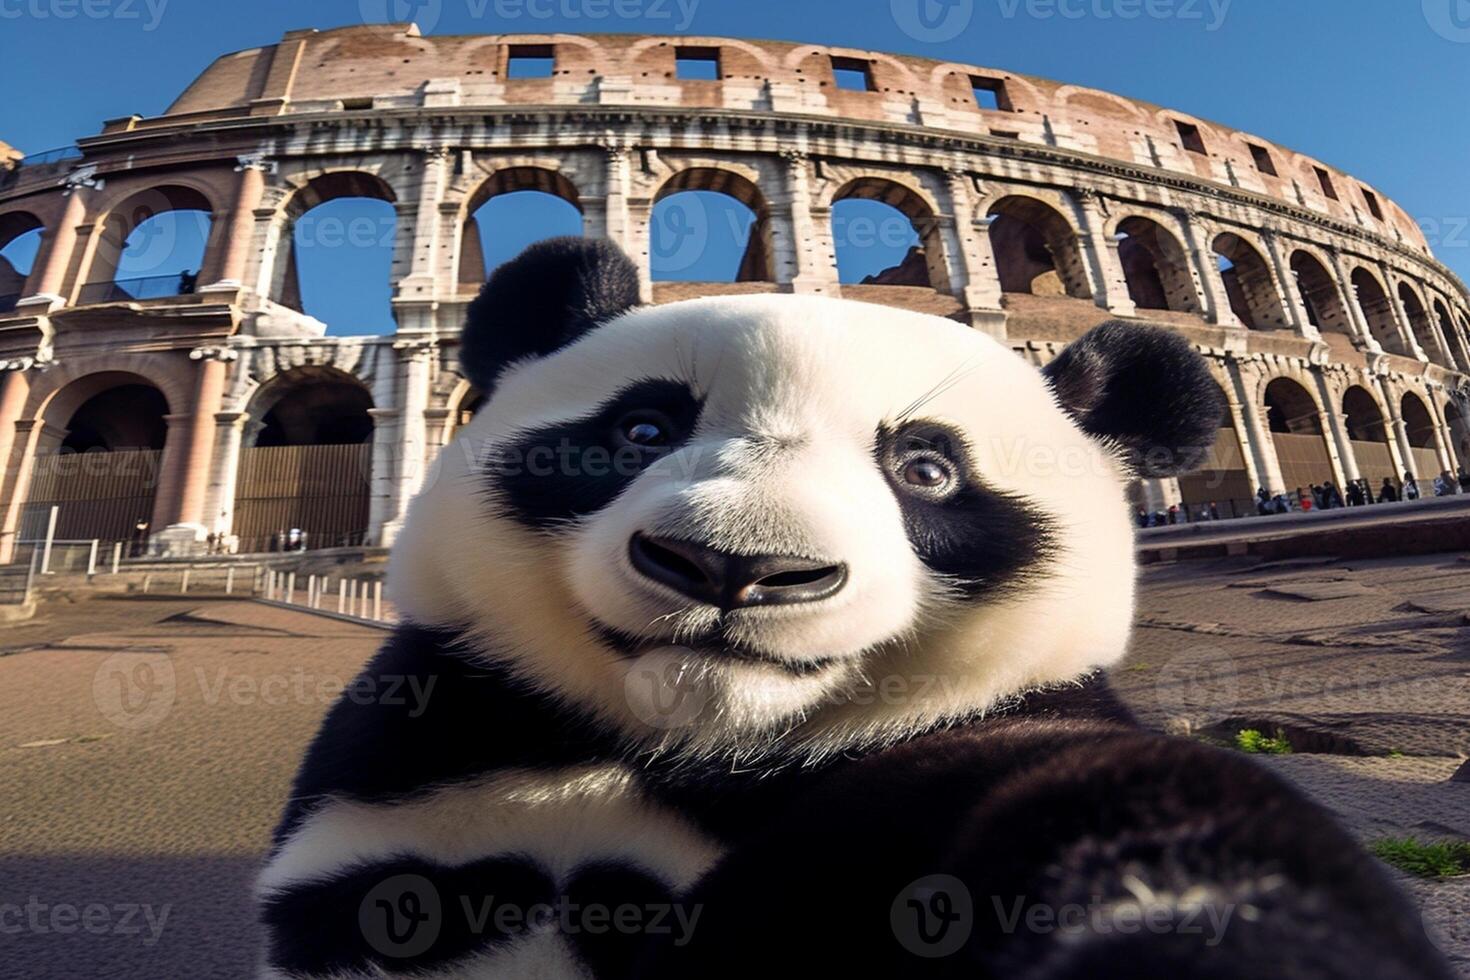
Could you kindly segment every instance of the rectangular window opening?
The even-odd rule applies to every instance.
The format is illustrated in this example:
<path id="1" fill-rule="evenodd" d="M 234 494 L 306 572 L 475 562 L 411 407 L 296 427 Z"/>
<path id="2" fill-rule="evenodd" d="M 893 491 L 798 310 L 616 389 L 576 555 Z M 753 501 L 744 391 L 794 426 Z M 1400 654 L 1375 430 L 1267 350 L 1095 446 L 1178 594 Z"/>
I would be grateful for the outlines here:
<path id="1" fill-rule="evenodd" d="M 710 47 L 681 47 L 675 48 L 676 78 L 680 80 L 697 81 L 710 81 L 719 80 L 721 76 L 720 53 L 718 48 Z"/>
<path id="2" fill-rule="evenodd" d="M 1384 215 L 1376 195 L 1365 187 L 1361 190 L 1369 211 L 1376 220 L 1384 221 Z"/>
<path id="3" fill-rule="evenodd" d="M 1009 99 L 1004 80 L 980 76 L 970 76 L 972 90 L 976 103 L 981 109 L 995 111 L 1012 111 L 1012 105 Z"/>
<path id="4" fill-rule="evenodd" d="M 555 53 L 552 45 L 512 45 L 509 51 L 506 76 L 508 79 L 551 78 L 555 72 Z"/>
<path id="5" fill-rule="evenodd" d="M 1250 149 L 1256 169 L 1261 173 L 1272 176 L 1278 176 L 1277 171 L 1270 153 L 1265 147 L 1255 144 L 1250 144 Z"/>
<path id="6" fill-rule="evenodd" d="M 1317 178 L 1322 191 L 1327 198 L 1335 201 L 1340 200 L 1337 193 L 1330 174 L 1324 169 L 1320 167 L 1314 167 Z"/>
<path id="7" fill-rule="evenodd" d="M 1175 124 L 1182 146 L 1186 151 L 1202 155 L 1207 153 L 1200 130 L 1196 125 L 1175 119 Z"/>
<path id="8" fill-rule="evenodd" d="M 833 56 L 831 60 L 834 77 L 838 88 L 853 91 L 872 92 L 876 91 L 870 62 L 863 59 Z"/>

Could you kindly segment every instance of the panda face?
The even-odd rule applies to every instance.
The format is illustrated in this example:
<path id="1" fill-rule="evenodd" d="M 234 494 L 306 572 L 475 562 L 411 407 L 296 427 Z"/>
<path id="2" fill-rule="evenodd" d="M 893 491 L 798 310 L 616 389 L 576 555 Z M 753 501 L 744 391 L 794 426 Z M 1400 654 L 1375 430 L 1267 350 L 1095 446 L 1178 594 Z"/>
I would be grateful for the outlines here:
<path id="1" fill-rule="evenodd" d="M 1123 655 L 1133 606 L 1132 532 L 1126 503 L 1125 440 L 1084 430 L 1079 412 L 1117 416 L 1104 384 L 1108 359 L 1083 349 L 1066 379 L 1050 381 L 1000 344 L 954 320 L 826 298 L 769 295 L 703 299 L 620 312 L 547 351 L 503 357 L 487 405 L 444 452 L 414 504 L 395 551 L 389 588 L 406 616 L 421 623 L 461 627 L 476 655 L 502 662 L 529 684 L 593 714 L 637 745 L 748 754 L 778 740 L 823 753 L 987 709 L 1010 695 L 1078 678 Z M 1064 409 L 1056 392 L 1067 391 L 1083 408 Z"/>

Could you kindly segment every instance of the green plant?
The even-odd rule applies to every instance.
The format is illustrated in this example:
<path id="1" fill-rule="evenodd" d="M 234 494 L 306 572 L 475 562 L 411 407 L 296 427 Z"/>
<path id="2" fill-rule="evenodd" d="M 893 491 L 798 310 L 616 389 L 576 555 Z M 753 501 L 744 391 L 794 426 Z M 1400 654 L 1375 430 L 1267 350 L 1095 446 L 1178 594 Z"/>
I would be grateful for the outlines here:
<path id="1" fill-rule="evenodd" d="M 1445 841 L 1423 842 L 1411 837 L 1381 839 L 1371 843 L 1370 850 L 1383 861 L 1403 871 L 1423 878 L 1442 878 L 1470 874 L 1470 841 Z"/>
<path id="2" fill-rule="evenodd" d="M 1236 734 L 1235 747 L 1241 751 L 1253 754 L 1290 754 L 1293 749 L 1282 731 L 1278 729 L 1274 737 L 1264 735 L 1261 731 L 1254 729 L 1243 729 Z"/>

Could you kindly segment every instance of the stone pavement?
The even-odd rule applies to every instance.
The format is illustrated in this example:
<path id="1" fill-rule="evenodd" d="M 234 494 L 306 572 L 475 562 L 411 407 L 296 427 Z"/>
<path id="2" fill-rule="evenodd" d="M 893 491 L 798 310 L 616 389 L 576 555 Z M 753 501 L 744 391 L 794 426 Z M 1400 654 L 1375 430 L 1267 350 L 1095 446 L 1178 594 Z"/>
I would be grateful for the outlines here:
<path id="1" fill-rule="evenodd" d="M 0 902 L 22 907 L 0 923 L 0 978 L 222 978 L 249 976 L 258 942 L 248 890 L 299 755 L 327 706 L 384 637 L 377 629 L 250 602 L 192 597 L 59 596 L 48 599 L 38 619 L 0 632 L 0 787 Z M 1281 727 L 1305 753 L 1265 760 L 1322 800 L 1364 838 L 1404 833 L 1470 838 L 1470 785 L 1446 780 L 1470 747 L 1470 638 L 1463 601 L 1470 599 L 1470 565 L 1444 556 L 1386 562 L 1251 564 L 1246 560 L 1154 566 L 1145 573 L 1136 647 L 1116 674 L 1118 686 L 1148 724 L 1224 738 L 1235 726 Z M 1421 900 L 1429 926 L 1470 966 L 1470 878 L 1451 882 L 1405 883 Z"/>

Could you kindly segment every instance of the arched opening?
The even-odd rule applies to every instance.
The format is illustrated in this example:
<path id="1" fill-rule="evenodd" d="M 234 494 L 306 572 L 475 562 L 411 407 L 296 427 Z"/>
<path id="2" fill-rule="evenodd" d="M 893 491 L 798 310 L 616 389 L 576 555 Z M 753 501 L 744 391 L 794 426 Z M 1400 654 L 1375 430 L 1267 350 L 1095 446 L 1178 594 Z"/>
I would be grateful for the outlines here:
<path id="1" fill-rule="evenodd" d="M 392 307 L 393 269 L 397 230 L 397 215 L 393 190 L 379 177 L 361 171 L 328 173 L 311 180 L 291 197 L 286 209 L 286 223 L 279 242 L 270 290 L 271 299 L 323 321 L 330 334 L 381 334 L 394 332 L 396 321 Z"/>
<path id="2" fill-rule="evenodd" d="M 1390 447 L 1391 433 L 1377 402 L 1366 389 L 1355 385 L 1346 390 L 1343 399 L 1343 411 L 1353 454 L 1361 477 L 1368 480 L 1375 493 L 1387 476 L 1396 486 L 1401 476 L 1394 465 Z"/>
<path id="3" fill-rule="evenodd" d="M 773 253 L 768 205 L 758 188 L 748 179 L 732 172 L 709 168 L 695 168 L 677 173 L 662 185 L 656 197 L 650 220 L 650 274 L 653 281 L 723 283 L 774 282 Z"/>
<path id="4" fill-rule="evenodd" d="M 211 229 L 211 203 L 201 192 L 187 186 L 162 186 L 133 195 L 113 209 L 104 220 L 87 281 L 80 287 L 78 302 L 84 304 L 131 301 L 191 294 L 195 291 Z"/>
<path id="5" fill-rule="evenodd" d="M 169 404 L 163 394 L 143 378 L 123 372 L 106 372 L 79 379 L 56 394 L 43 415 L 48 428 L 36 452 L 26 502 L 17 531 L 17 546 L 35 545 L 45 540 L 53 506 L 57 512 L 56 540 L 99 541 L 110 547 L 114 542 L 126 542 L 129 555 L 141 553 L 150 534 L 156 532 L 154 510 L 160 463 L 168 431 Z"/>
<path id="6" fill-rule="evenodd" d="M 989 233 L 1002 291 L 1012 293 L 1093 298 L 1080 245 L 1072 227 L 1060 212 L 1037 199 L 1021 196 L 1008 196 L 994 203 L 989 210 Z"/>
<path id="7" fill-rule="evenodd" d="M 1288 326 L 1284 318 L 1280 296 L 1266 259 L 1246 240 L 1232 233 L 1223 233 L 1216 238 L 1212 247 L 1217 259 L 1220 272 L 1232 310 L 1243 325 L 1251 329 L 1283 329 Z"/>
<path id="8" fill-rule="evenodd" d="M 1412 392 L 1407 392 L 1401 400 L 1401 415 L 1411 455 L 1410 471 L 1419 481 L 1427 483 L 1440 473 L 1443 468 L 1435 448 L 1435 424 L 1432 416 L 1424 401 Z M 1420 489 L 1427 492 L 1428 488 L 1426 484 Z"/>
<path id="9" fill-rule="evenodd" d="M 1334 474 L 1317 404 L 1303 386 L 1290 378 L 1277 378 L 1270 382 L 1264 395 L 1268 422 L 1284 483 L 1289 492 L 1334 480 Z"/>
<path id="10" fill-rule="evenodd" d="M 1459 370 L 1463 372 L 1470 371 L 1470 349 L 1467 345 L 1447 307 L 1441 299 L 1435 298 L 1433 302 L 1433 313 L 1441 334 L 1449 348 L 1445 365 Z"/>
<path id="11" fill-rule="evenodd" d="M 1246 463 L 1242 444 L 1233 424 L 1233 419 L 1227 408 L 1221 418 L 1214 442 L 1207 456 L 1197 469 L 1178 478 L 1182 504 L 1186 506 L 1191 520 L 1196 519 L 1202 510 L 1210 514 L 1212 505 L 1222 518 L 1246 516 L 1255 513 L 1254 493 Z M 1220 393 L 1221 404 L 1227 403 L 1223 389 Z"/>
<path id="12" fill-rule="evenodd" d="M 0 216 L 0 314 L 12 312 L 24 294 L 26 281 L 33 269 L 43 231 L 42 223 L 37 217 L 26 212 L 10 212 Z"/>
<path id="13" fill-rule="evenodd" d="M 1394 311 L 1390 299 L 1375 275 L 1360 266 L 1351 274 L 1351 283 L 1359 306 L 1374 338 L 1384 350 L 1393 353 L 1408 356 L 1409 352 L 1405 348 L 1399 333 Z"/>
<path id="14" fill-rule="evenodd" d="M 833 197 L 831 220 L 840 283 L 858 285 L 910 286 L 950 291 L 941 234 L 932 209 L 918 193 L 898 182 L 876 178 L 858 178 L 841 187 Z"/>
<path id="15" fill-rule="evenodd" d="M 1117 227 L 1118 252 L 1130 296 L 1135 306 L 1140 309 L 1198 313 L 1200 308 L 1194 280 L 1186 253 L 1176 237 L 1153 220 L 1135 216 L 1123 220 Z"/>
<path id="16" fill-rule="evenodd" d="M 1447 355 L 1436 339 L 1428 314 L 1416 291 L 1409 287 L 1407 283 L 1398 283 L 1398 296 L 1408 320 L 1410 328 L 1420 348 L 1431 362 L 1441 364 L 1452 364 Z"/>
<path id="17" fill-rule="evenodd" d="M 363 544 L 367 535 L 371 489 L 372 399 L 365 386 L 347 374 L 327 368 L 298 368 L 271 381 L 255 398 L 250 411 L 252 421 L 241 455 L 233 524 L 241 552 L 326 548 Z"/>
<path id="18" fill-rule="evenodd" d="M 1350 339 L 1353 335 L 1352 321 L 1335 281 L 1321 262 L 1308 252 L 1299 250 L 1291 255 L 1290 265 L 1306 310 L 1308 322 L 1324 334 L 1336 334 Z"/>
<path id="19" fill-rule="evenodd" d="M 1455 402 L 1451 401 L 1445 405 L 1445 416 L 1450 433 L 1457 464 L 1462 470 L 1470 467 L 1470 419 Z"/>
<path id="20" fill-rule="evenodd" d="M 462 230 L 458 276 L 460 285 L 467 290 L 477 290 L 493 270 L 535 242 L 551 237 L 583 235 L 583 217 L 576 188 L 566 177 L 553 171 L 534 167 L 516 167 L 498 171 L 481 185 L 467 203 Z"/>

